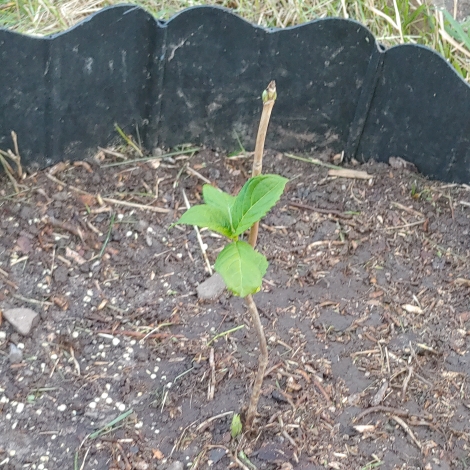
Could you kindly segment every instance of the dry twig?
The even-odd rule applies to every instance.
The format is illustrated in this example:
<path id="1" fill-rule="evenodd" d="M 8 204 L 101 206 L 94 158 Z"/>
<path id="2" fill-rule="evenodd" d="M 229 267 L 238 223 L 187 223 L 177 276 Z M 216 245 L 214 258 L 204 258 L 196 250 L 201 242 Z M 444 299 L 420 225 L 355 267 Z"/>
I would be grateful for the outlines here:
<path id="1" fill-rule="evenodd" d="M 422 450 L 422 445 L 419 441 L 406 423 L 400 418 L 398 416 L 392 415 L 391 418 L 403 428 L 420 450 Z"/>
<path id="2" fill-rule="evenodd" d="M 212 277 L 213 272 L 207 254 L 201 235 L 199 229 L 195 224 L 193 227 L 196 233 L 196 235 L 204 260 L 206 264 L 207 270 Z M 188 209 L 189 210 L 191 206 L 184 190 L 182 191 L 184 202 L 187 210 Z"/>

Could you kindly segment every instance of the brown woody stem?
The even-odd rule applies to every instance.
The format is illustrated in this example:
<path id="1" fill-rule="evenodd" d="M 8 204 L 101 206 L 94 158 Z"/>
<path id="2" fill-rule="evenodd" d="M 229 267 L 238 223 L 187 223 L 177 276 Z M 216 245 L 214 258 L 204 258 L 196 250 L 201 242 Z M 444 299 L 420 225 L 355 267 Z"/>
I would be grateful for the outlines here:
<path id="1" fill-rule="evenodd" d="M 263 328 L 256 305 L 251 295 L 247 295 L 245 299 L 246 304 L 250 312 L 253 324 L 255 328 L 258 337 L 260 349 L 260 353 L 258 361 L 258 368 L 254 383 L 245 421 L 245 425 L 247 429 L 250 429 L 252 425 L 257 412 L 258 403 L 260 398 L 263 381 L 268 361 L 268 355 L 267 344 Z"/>
<path id="2" fill-rule="evenodd" d="M 272 110 L 277 96 L 275 81 L 271 81 L 263 94 L 263 108 L 258 131 L 255 148 L 252 172 L 252 177 L 260 175 L 262 171 L 262 165 L 265 141 Z M 248 241 L 251 246 L 255 247 L 257 239 L 259 226 L 259 222 L 256 222 L 251 228 Z"/>
<path id="3" fill-rule="evenodd" d="M 245 421 L 245 425 L 247 429 L 251 429 L 256 414 L 264 377 L 268 362 L 268 354 L 266 338 L 257 308 L 252 295 L 245 296 L 245 301 L 249 311 L 259 340 L 260 352 L 258 362 L 258 367 L 248 408 Z M 275 81 L 271 81 L 267 88 L 263 94 L 263 109 L 257 136 L 252 173 L 252 177 L 260 175 L 262 170 L 262 162 L 266 135 L 273 106 L 277 95 Z M 255 247 L 258 234 L 259 222 L 256 222 L 251 228 L 248 241 L 253 248 Z"/>

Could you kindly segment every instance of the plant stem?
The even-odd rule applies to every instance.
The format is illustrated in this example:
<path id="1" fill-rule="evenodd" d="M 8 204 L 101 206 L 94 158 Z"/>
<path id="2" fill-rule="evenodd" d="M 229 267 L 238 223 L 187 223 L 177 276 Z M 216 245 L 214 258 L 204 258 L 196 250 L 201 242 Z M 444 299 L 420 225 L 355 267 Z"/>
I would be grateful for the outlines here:
<path id="1" fill-rule="evenodd" d="M 255 329 L 258 337 L 260 349 L 260 353 L 258 361 L 258 370 L 255 379 L 245 422 L 246 428 L 250 430 L 257 412 L 257 408 L 261 392 L 262 385 L 268 361 L 268 355 L 267 344 L 263 328 L 256 305 L 251 294 L 244 298 L 250 312 Z M 262 162 L 266 135 L 273 106 L 277 96 L 275 81 L 271 81 L 262 96 L 263 102 L 263 108 L 258 131 L 255 149 L 252 173 L 252 177 L 260 175 L 262 170 Z M 259 222 L 256 222 L 251 228 L 248 241 L 253 248 L 255 247 L 258 233 Z"/>
<path id="2" fill-rule="evenodd" d="M 262 163 L 266 136 L 272 110 L 277 97 L 275 81 L 271 81 L 266 89 L 263 93 L 263 108 L 258 131 L 256 142 L 252 172 L 252 177 L 260 175 L 262 171 Z M 251 246 L 255 247 L 257 239 L 259 226 L 259 222 L 256 222 L 251 228 L 248 241 Z"/>
<path id="3" fill-rule="evenodd" d="M 260 353 L 258 361 L 258 369 L 254 383 L 249 405 L 246 416 L 245 424 L 247 429 L 250 429 L 252 425 L 257 412 L 257 408 L 261 392 L 262 385 L 268 361 L 268 355 L 267 344 L 263 328 L 256 305 L 251 295 L 247 295 L 245 299 L 246 304 L 251 314 L 253 324 L 255 328 L 258 337 L 260 349 Z"/>

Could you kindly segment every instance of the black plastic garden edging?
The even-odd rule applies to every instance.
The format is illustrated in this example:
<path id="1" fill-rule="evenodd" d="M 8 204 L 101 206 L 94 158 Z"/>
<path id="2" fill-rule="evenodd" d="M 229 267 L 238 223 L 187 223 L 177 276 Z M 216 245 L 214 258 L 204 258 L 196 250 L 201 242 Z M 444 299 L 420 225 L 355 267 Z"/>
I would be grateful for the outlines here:
<path id="1" fill-rule="evenodd" d="M 253 148 L 261 104 L 260 93 L 271 79 L 277 80 L 278 97 L 271 123 L 267 146 L 283 151 L 345 152 L 349 159 L 387 161 L 392 155 L 413 162 L 424 175 L 444 181 L 470 183 L 470 88 L 438 53 L 422 46 L 402 45 L 385 50 L 365 27 L 351 20 L 329 18 L 281 30 L 269 30 L 253 25 L 224 9 L 215 7 L 195 7 L 182 11 L 167 22 L 160 22 L 136 6 L 115 6 L 103 10 L 63 33 L 44 38 L 31 37 L 0 29 L 0 149 L 12 148 L 11 131 L 17 132 L 23 166 L 42 168 L 66 159 L 81 159 L 116 139 L 115 122 L 129 133 L 138 128 L 144 147 L 170 147 L 187 142 L 232 150 L 239 148 L 239 141 L 248 149 Z"/>

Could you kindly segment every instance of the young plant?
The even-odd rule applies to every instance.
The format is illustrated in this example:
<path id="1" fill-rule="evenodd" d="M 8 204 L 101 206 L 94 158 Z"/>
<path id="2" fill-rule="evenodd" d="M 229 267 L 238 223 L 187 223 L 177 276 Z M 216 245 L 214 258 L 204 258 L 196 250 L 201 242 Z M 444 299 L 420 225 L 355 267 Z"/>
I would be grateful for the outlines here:
<path id="1" fill-rule="evenodd" d="M 272 109 L 277 96 L 275 83 L 273 80 L 263 94 L 263 109 L 256 142 L 252 176 L 245 184 L 236 197 L 219 190 L 210 185 L 203 185 L 203 194 L 204 204 L 192 207 L 186 211 L 176 223 L 206 227 L 227 237 L 230 241 L 218 255 L 214 268 L 222 277 L 227 287 L 233 294 L 244 298 L 250 313 L 259 340 L 260 350 L 258 368 L 245 420 L 245 424 L 248 429 L 252 426 L 260 396 L 263 379 L 268 362 L 268 355 L 266 339 L 257 308 L 252 295 L 259 291 L 268 266 L 266 257 L 254 249 L 257 239 L 259 222 L 276 203 L 282 194 L 288 179 L 273 174 L 261 175 L 264 143 Z M 248 242 L 239 239 L 248 230 L 250 230 Z"/>
<path id="2" fill-rule="evenodd" d="M 245 241 L 238 238 L 266 215 L 279 199 L 287 182 L 286 178 L 276 175 L 259 175 L 248 180 L 236 197 L 234 197 L 207 184 L 203 186 L 203 197 L 205 204 L 194 206 L 187 210 L 176 223 L 206 227 L 226 237 L 232 241 L 219 253 L 214 267 L 216 271 L 220 273 L 228 289 L 237 296 L 244 297 L 258 292 L 268 265 L 266 258 Z"/>
<path id="3" fill-rule="evenodd" d="M 248 409 L 246 423 L 248 428 L 252 423 L 259 399 L 262 381 L 267 363 L 267 351 L 264 335 L 258 313 L 252 295 L 260 290 L 263 277 L 266 272 L 268 264 L 266 257 L 254 249 L 252 245 L 240 239 L 241 235 L 248 230 L 265 215 L 278 201 L 288 180 L 278 175 L 269 174 L 252 177 L 247 181 L 236 198 L 207 184 L 203 186 L 203 194 L 204 204 L 193 206 L 184 213 L 176 223 L 206 227 L 228 238 L 230 241 L 219 254 L 216 260 L 214 268 L 222 277 L 228 289 L 236 296 L 244 297 L 252 315 L 258 336 L 262 336 L 264 343 L 260 344 L 261 353 L 259 365 L 262 369 L 261 382 L 257 385 L 256 379 L 253 391 L 255 395 L 253 405 Z"/>

